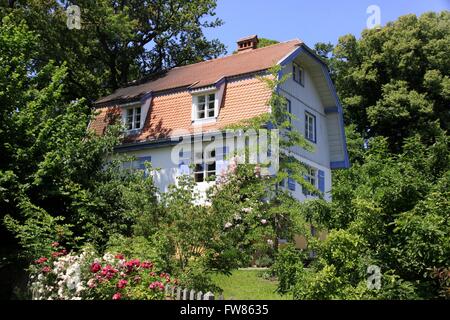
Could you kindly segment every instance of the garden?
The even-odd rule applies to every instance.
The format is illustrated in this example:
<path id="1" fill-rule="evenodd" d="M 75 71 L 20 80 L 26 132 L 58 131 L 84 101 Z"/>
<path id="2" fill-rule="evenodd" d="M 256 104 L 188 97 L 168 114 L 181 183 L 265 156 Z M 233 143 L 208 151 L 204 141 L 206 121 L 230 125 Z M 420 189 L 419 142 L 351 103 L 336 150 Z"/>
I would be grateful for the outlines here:
<path id="1" fill-rule="evenodd" d="M 322 194 L 305 180 L 306 167 L 288 152 L 293 147 L 312 148 L 298 131 L 289 130 L 292 116 L 286 109 L 286 100 L 277 94 L 277 68 L 272 70 L 274 76 L 263 79 L 274 93 L 268 102 L 273 113 L 238 126 L 259 128 L 268 122 L 281 131 L 280 173 L 276 176 L 262 176 L 261 166 L 233 163 L 207 195 L 209 206 L 196 206 L 198 197 L 192 177 L 184 176 L 164 194 L 156 188 L 152 176 L 123 166 L 132 158 L 114 156 L 114 149 L 122 140 L 122 126 L 113 124 L 101 137 L 86 129 L 94 114 L 91 101 L 141 76 L 183 64 L 220 56 L 226 50 L 218 40 L 209 41 L 203 37 L 202 28 L 219 26 L 220 20 L 201 26 L 198 17 L 209 18 L 216 5 L 216 0 L 177 1 L 184 9 L 175 14 L 165 7 L 160 10 L 162 33 L 178 35 L 168 39 L 159 38 L 162 48 L 145 49 L 145 41 L 153 34 L 143 26 L 151 13 L 138 9 L 115 14 L 108 1 L 98 1 L 90 7 L 88 21 L 108 17 L 101 26 L 88 25 L 83 35 L 65 32 L 65 12 L 56 1 L 35 1 L 0 10 L 0 231 L 1 248 L 0 277 L 3 299 L 102 300 L 165 300 L 164 285 L 172 284 L 203 291 L 218 292 L 231 299 L 450 299 L 450 116 L 448 109 L 450 102 L 450 15 L 448 11 L 403 16 L 379 30 L 364 30 L 359 39 L 352 35 L 342 36 L 336 45 L 317 43 L 315 53 L 328 64 L 344 109 L 351 169 L 333 171 L 332 203 L 325 201 Z M 315 196 L 301 204 L 278 185 L 289 176 Z M 374 289 L 367 285 L 369 266 L 378 266 L 382 273 L 380 288 Z M 308 247 L 300 251 L 291 244 L 297 234 L 306 236 Z M 327 239 L 320 240 L 310 234 L 309 225 L 328 231 Z M 263 271 L 247 270 L 255 265 L 268 268 Z M 287 239 L 288 245 L 278 246 L 278 239 Z M 159 170 L 146 162 L 146 171 Z"/>

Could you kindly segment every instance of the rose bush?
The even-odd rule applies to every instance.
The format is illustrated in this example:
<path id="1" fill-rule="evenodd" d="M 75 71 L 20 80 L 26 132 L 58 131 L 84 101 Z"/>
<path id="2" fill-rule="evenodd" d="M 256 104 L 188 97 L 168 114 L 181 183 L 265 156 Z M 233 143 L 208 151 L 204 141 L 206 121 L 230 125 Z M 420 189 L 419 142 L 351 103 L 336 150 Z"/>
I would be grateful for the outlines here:
<path id="1" fill-rule="evenodd" d="M 41 257 L 35 260 L 30 269 L 30 287 L 33 299 L 62 300 L 79 300 L 83 299 L 100 300 L 120 300 L 124 299 L 155 300 L 160 300 L 165 298 L 164 288 L 167 283 L 178 284 L 178 280 L 173 278 L 168 273 L 156 273 L 152 262 L 135 259 L 127 260 L 123 254 L 114 254 L 106 253 L 100 259 L 92 248 L 84 248 L 80 253 L 68 252 L 58 245 L 51 244 L 54 250 L 49 257 Z"/>

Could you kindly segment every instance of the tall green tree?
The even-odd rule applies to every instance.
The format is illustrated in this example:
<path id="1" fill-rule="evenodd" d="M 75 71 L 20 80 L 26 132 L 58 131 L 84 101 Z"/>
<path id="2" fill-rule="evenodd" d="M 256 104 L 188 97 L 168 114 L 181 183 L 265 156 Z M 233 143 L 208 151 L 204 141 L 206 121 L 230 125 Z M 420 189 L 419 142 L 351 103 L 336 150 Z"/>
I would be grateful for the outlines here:
<path id="1" fill-rule="evenodd" d="M 432 144 L 436 132 L 436 126 L 448 131 L 450 124 L 450 115 L 448 107 L 450 103 L 450 57 L 446 54 L 450 49 L 450 12 L 444 11 L 438 13 L 426 13 L 418 17 L 414 15 L 406 15 L 380 29 L 363 30 L 360 40 L 352 35 L 341 36 L 330 57 L 330 45 L 318 44 L 315 49 L 324 57 L 328 57 L 333 73 L 334 80 L 345 110 L 345 119 L 347 124 L 354 124 L 358 132 L 365 138 L 383 136 L 388 138 L 390 150 L 396 152 L 400 150 L 404 139 L 419 133 Z"/>
<path id="2" fill-rule="evenodd" d="M 74 1 L 42 1 L 38 0 L 26 1 L 19 0 L 3 6 L 1 15 L 12 13 L 15 19 L 25 19 L 30 29 L 39 35 L 39 54 L 34 63 L 41 67 L 53 59 L 58 65 L 66 62 L 68 86 L 65 93 L 72 99 L 83 97 L 93 100 L 119 87 L 129 84 L 133 81 L 143 79 L 171 68 L 217 57 L 225 52 L 224 45 L 216 39 L 207 40 L 203 33 L 205 28 L 213 28 L 222 24 L 221 20 L 214 17 L 216 4 L 216 0 L 170 1 L 155 0 L 151 1 L 128 0 L 124 1 L 107 0 L 95 1 L 86 0 Z M 68 30 L 66 8 L 71 4 L 79 5 L 81 17 L 81 29 Z"/>
<path id="3" fill-rule="evenodd" d="M 448 283 L 444 277 L 450 265 L 450 208 L 448 186 L 450 167 L 449 123 L 448 74 L 450 36 L 449 27 L 449 12 L 427 13 L 419 17 L 412 15 L 404 16 L 378 30 L 364 30 L 360 40 L 351 35 L 341 37 L 335 49 L 325 44 L 317 44 L 316 51 L 330 64 L 335 82 L 345 110 L 347 140 L 352 166 L 349 170 L 340 170 L 333 173 L 332 203 L 316 200 L 304 204 L 304 210 L 316 223 L 331 231 L 324 242 L 311 240 L 309 250 L 315 250 L 317 257 L 306 270 L 289 252 L 280 253 L 278 266 L 289 265 L 286 272 L 281 268 L 275 268 L 282 280 L 280 292 L 291 291 L 297 299 L 413 299 L 448 298 Z M 375 265 L 381 268 L 381 280 L 379 289 L 369 287 L 367 267 Z"/>

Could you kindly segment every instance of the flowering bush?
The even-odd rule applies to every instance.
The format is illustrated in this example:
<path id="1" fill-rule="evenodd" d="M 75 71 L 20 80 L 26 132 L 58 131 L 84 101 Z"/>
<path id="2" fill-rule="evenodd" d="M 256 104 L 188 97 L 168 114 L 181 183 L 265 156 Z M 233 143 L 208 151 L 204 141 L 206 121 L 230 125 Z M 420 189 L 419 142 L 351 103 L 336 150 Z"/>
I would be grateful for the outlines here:
<path id="1" fill-rule="evenodd" d="M 64 300 L 78 300 L 85 299 L 108 300 L 134 299 L 145 300 L 154 300 L 165 299 L 164 288 L 167 283 L 177 284 L 179 280 L 171 278 L 169 274 L 163 273 L 157 274 L 154 270 L 153 262 L 134 259 L 128 260 L 121 254 L 114 255 L 107 253 L 101 258 L 96 257 L 94 250 L 87 248 L 83 249 L 80 254 L 69 253 L 57 244 L 53 244 L 54 250 L 50 257 L 41 257 L 34 261 L 31 267 L 30 288 L 32 292 L 33 299 Z"/>

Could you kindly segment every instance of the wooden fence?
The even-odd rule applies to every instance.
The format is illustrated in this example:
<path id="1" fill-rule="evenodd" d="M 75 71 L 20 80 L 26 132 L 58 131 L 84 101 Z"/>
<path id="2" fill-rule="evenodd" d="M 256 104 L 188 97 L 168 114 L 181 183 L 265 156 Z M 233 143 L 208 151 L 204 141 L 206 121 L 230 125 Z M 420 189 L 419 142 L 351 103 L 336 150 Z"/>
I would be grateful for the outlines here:
<path id="1" fill-rule="evenodd" d="M 223 300 L 224 299 L 223 295 L 219 295 L 216 299 L 215 295 L 211 292 L 203 293 L 202 291 L 198 291 L 191 289 L 184 288 L 168 284 L 166 284 L 165 289 L 165 293 L 168 300 Z"/>

